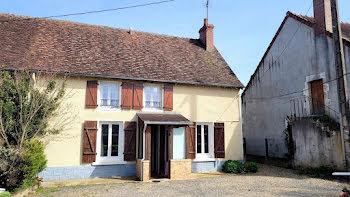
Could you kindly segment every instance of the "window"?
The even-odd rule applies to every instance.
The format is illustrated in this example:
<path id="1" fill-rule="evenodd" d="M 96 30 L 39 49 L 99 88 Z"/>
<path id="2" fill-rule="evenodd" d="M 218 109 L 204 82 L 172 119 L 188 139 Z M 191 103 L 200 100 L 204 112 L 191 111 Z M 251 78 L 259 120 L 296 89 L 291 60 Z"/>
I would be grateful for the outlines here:
<path id="1" fill-rule="evenodd" d="M 101 107 L 104 108 L 119 108 L 120 104 L 120 84 L 111 82 L 100 82 L 99 91 L 99 97 L 100 101 L 99 102 Z"/>
<path id="2" fill-rule="evenodd" d="M 159 86 L 145 86 L 144 89 L 144 104 L 145 108 L 152 109 L 161 109 L 162 105 L 162 88 Z"/>
<path id="3" fill-rule="evenodd" d="M 112 163 L 123 161 L 123 143 L 124 135 L 123 128 L 121 128 L 122 123 L 120 122 L 100 122 L 99 124 L 99 128 L 97 136 L 97 152 L 96 163 L 107 164 L 114 164 Z"/>
<path id="4" fill-rule="evenodd" d="M 213 133 L 214 131 L 214 127 L 213 123 L 197 123 L 196 132 L 196 158 L 213 158 L 214 156 L 214 137 Z"/>

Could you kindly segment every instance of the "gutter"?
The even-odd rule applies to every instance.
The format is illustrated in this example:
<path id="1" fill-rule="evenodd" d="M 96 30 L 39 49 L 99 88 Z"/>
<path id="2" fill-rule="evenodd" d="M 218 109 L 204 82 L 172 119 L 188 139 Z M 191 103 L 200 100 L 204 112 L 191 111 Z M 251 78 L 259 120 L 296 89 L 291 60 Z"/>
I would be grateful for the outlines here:
<path id="1" fill-rule="evenodd" d="M 98 78 L 113 79 L 129 80 L 142 81 L 159 82 L 163 83 L 184 84 L 190 85 L 209 86 L 221 87 L 230 88 L 235 88 L 242 89 L 245 87 L 242 85 L 233 85 L 216 83 L 212 83 L 194 82 L 179 81 L 171 80 L 150 79 L 143 78 L 125 77 L 110 76 L 94 74 L 73 73 L 65 72 L 56 72 L 41 70 L 29 69 L 30 72 L 39 73 L 45 73 L 69 76 L 86 77 Z M 21 71 L 21 69 L 3 68 L 0 70 L 13 71 Z"/>

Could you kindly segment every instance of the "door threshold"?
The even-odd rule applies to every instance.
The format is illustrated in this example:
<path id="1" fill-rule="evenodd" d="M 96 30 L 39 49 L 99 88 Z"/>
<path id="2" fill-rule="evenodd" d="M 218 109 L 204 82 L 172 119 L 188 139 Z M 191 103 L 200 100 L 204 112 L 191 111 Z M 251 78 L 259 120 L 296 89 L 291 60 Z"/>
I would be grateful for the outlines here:
<path id="1" fill-rule="evenodd" d="M 170 179 L 168 178 L 150 178 L 152 179 L 149 181 L 153 182 L 157 182 L 155 183 L 160 182 L 170 181 Z"/>

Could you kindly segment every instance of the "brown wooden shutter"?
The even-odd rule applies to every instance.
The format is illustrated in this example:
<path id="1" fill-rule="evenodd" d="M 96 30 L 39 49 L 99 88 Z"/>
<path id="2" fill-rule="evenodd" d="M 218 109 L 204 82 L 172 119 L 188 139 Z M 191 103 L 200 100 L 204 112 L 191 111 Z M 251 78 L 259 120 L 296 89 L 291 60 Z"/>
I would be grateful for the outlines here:
<path id="1" fill-rule="evenodd" d="M 122 103 L 121 108 L 124 109 L 130 109 L 132 108 L 133 92 L 133 84 L 129 83 L 122 83 Z"/>
<path id="2" fill-rule="evenodd" d="M 139 110 L 143 108 L 143 84 L 134 84 L 133 87 L 133 107 L 131 108 Z"/>
<path id="3" fill-rule="evenodd" d="M 165 85 L 164 88 L 164 107 L 163 107 L 165 111 L 172 111 L 173 109 L 173 86 L 169 85 Z"/>
<path id="4" fill-rule="evenodd" d="M 149 124 L 146 128 L 145 133 L 145 160 L 150 160 L 151 158 L 151 127 Z"/>
<path id="5" fill-rule="evenodd" d="M 225 158 L 225 138 L 224 127 L 224 123 L 215 123 L 214 126 L 214 150 L 215 158 Z"/>
<path id="6" fill-rule="evenodd" d="M 95 161 L 96 159 L 96 149 L 97 129 L 97 121 L 85 121 L 84 125 L 83 138 L 83 145 L 82 162 L 85 163 L 91 163 Z"/>
<path id="7" fill-rule="evenodd" d="M 98 82 L 96 81 L 87 81 L 86 94 L 86 108 L 97 108 L 97 88 Z"/>
<path id="8" fill-rule="evenodd" d="M 195 159 L 196 153 L 196 144 L 195 136 L 196 138 L 195 131 L 195 123 L 192 124 L 194 125 L 190 125 L 186 127 L 186 158 L 189 159 Z"/>
<path id="9" fill-rule="evenodd" d="M 124 129 L 125 133 L 124 152 L 124 161 L 135 161 L 136 159 L 136 133 L 137 123 L 135 122 L 125 122 L 125 127 Z"/>

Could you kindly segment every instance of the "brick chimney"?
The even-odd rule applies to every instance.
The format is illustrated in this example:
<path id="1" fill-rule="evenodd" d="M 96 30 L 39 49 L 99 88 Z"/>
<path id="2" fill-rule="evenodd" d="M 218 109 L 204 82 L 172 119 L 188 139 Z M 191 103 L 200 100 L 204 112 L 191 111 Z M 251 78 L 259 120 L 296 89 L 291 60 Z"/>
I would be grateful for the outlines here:
<path id="1" fill-rule="evenodd" d="M 314 15 L 315 23 L 315 32 L 316 36 L 322 34 L 326 33 L 327 31 L 332 32 L 333 32 L 332 25 L 331 3 L 331 0 L 313 0 Z"/>
<path id="2" fill-rule="evenodd" d="M 210 51 L 215 49 L 214 42 L 214 25 L 210 24 L 208 24 L 208 20 L 206 17 L 204 20 L 204 25 L 200 30 L 199 32 L 200 36 L 200 40 L 205 46 L 207 51 Z"/>

